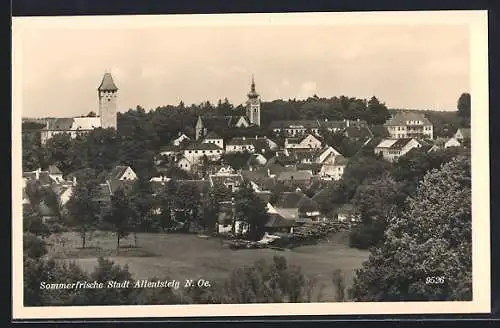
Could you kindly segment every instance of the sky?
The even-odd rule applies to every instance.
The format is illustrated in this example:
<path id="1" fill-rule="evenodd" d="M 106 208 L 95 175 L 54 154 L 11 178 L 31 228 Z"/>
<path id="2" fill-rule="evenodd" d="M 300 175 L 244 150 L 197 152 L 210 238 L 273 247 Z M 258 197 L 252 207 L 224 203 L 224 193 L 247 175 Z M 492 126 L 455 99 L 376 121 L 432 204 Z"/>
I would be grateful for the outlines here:
<path id="1" fill-rule="evenodd" d="M 255 78 L 256 88 L 263 101 L 294 98 L 303 99 L 315 94 L 321 97 L 346 96 L 360 98 L 377 97 L 390 108 L 401 108 L 443 110 L 455 110 L 458 97 L 464 92 L 470 92 L 469 59 L 469 30 L 466 24 L 309 24 L 252 24 L 230 25 L 216 24 L 125 26 L 111 28 L 97 24 L 91 25 L 31 24 L 26 20 L 21 31 L 12 38 L 21 48 L 14 76 L 20 78 L 23 117 L 67 117 L 86 114 L 90 111 L 97 111 L 97 88 L 105 71 L 110 71 L 119 89 L 118 108 L 122 112 L 139 105 L 147 109 L 177 103 L 198 104 L 207 100 L 213 103 L 226 97 L 235 105 L 245 102 L 253 73 Z"/>

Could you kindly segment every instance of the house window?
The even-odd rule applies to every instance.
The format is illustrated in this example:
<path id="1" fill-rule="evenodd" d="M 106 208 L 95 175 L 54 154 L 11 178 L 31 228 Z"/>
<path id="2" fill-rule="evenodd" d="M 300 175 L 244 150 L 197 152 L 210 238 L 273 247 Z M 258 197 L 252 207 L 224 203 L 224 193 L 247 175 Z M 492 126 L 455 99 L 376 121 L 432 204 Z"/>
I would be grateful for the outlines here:
<path id="1" fill-rule="evenodd" d="M 198 152 L 197 150 L 194 151 L 196 155 Z"/>
<path id="2" fill-rule="evenodd" d="M 187 152 L 190 154 L 193 152 L 190 150 Z"/>

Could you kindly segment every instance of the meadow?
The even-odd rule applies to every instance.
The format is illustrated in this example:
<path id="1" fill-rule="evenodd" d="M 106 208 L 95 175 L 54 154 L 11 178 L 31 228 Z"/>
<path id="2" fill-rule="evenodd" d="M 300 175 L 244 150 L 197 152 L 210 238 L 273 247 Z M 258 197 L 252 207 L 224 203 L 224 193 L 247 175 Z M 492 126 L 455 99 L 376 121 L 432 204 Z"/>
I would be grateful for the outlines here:
<path id="1" fill-rule="evenodd" d="M 341 269 L 344 274 L 346 285 L 351 285 L 355 272 L 368 257 L 368 252 L 350 248 L 347 244 L 347 237 L 345 233 L 338 233 L 331 236 L 328 240 L 322 241 L 317 244 L 298 247 L 291 250 L 255 249 L 232 250 L 223 245 L 223 241 L 218 238 L 205 238 L 192 234 L 167 234 L 141 233 L 137 235 L 138 247 L 133 247 L 134 239 L 132 235 L 119 242 L 123 247 L 117 255 L 116 248 L 116 239 L 113 234 L 102 232 L 97 232 L 88 240 L 86 249 L 81 249 L 81 240 L 79 234 L 68 232 L 48 240 L 52 245 L 49 249 L 49 255 L 62 260 L 76 261 L 84 270 L 91 272 L 97 263 L 97 257 L 101 255 L 122 266 L 127 265 L 134 279 L 146 279 L 154 277 L 176 279 L 182 281 L 189 279 L 221 280 L 226 278 L 232 270 L 251 264 L 260 259 L 271 261 L 274 255 L 284 256 L 288 263 L 300 266 L 305 274 L 317 280 L 316 290 L 322 301 L 331 301 L 336 293 L 332 280 L 332 274 L 334 270 Z"/>

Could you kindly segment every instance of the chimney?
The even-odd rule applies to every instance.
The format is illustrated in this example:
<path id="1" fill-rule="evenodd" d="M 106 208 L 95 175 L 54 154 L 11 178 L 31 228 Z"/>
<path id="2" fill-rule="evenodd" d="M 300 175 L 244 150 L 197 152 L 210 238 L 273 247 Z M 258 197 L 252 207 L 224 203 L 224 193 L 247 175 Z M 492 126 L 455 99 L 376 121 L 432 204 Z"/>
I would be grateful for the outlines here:
<path id="1" fill-rule="evenodd" d="M 258 136 L 256 134 L 255 139 L 258 140 Z"/>
<path id="2" fill-rule="evenodd" d="M 40 176 L 41 169 L 40 168 L 36 170 L 35 171 L 35 179 L 38 180 L 39 180 Z"/>
<path id="3" fill-rule="evenodd" d="M 73 176 L 72 181 L 73 186 L 75 186 L 77 184 L 77 180 L 75 176 Z"/>
<path id="4" fill-rule="evenodd" d="M 246 139 L 244 135 L 242 138 L 242 140 L 245 140 Z"/>
<path id="5" fill-rule="evenodd" d="M 328 118 L 325 118 L 324 121 L 327 122 L 328 122 Z"/>
<path id="6" fill-rule="evenodd" d="M 350 123 L 348 119 L 346 121 L 346 127 L 349 127 L 349 123 Z"/>

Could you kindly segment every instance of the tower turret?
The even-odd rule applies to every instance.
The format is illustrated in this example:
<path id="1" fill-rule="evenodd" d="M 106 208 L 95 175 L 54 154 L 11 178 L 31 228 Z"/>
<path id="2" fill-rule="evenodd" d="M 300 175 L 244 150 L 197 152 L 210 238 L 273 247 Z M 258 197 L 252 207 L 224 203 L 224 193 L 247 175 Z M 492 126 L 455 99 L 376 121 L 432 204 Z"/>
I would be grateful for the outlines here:
<path id="1" fill-rule="evenodd" d="M 255 125 L 260 126 L 260 107 L 261 103 L 260 100 L 259 95 L 256 91 L 255 87 L 255 83 L 253 75 L 252 74 L 252 79 L 250 92 L 247 94 L 248 98 L 246 106 L 246 113 L 250 123 Z"/>
<path id="2" fill-rule="evenodd" d="M 99 110 L 99 114 L 102 128 L 117 128 L 117 101 L 118 89 L 112 77 L 111 73 L 107 72 L 104 75 L 100 85 L 98 88 Z"/>

